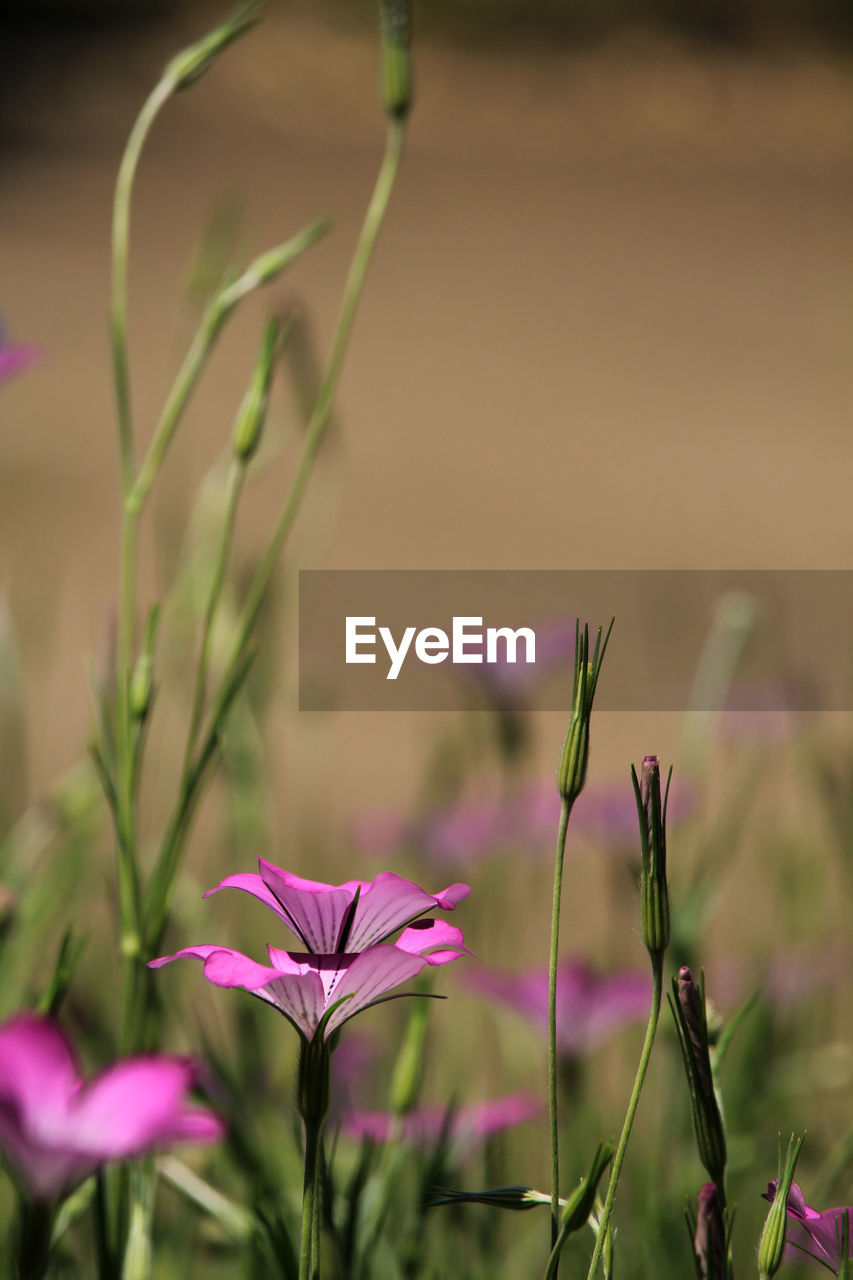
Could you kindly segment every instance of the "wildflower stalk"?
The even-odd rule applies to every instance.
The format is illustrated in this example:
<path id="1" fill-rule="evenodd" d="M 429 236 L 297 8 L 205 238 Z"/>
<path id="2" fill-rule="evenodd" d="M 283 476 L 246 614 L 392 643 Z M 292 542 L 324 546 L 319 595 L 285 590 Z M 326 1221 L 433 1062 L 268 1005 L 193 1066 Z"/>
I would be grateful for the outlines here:
<path id="1" fill-rule="evenodd" d="M 650 1013 L 640 1059 L 621 1134 L 613 1162 L 587 1279 L 595 1280 L 610 1226 L 612 1208 L 658 1025 L 662 999 L 664 958 L 670 941 L 671 927 L 666 866 L 666 811 L 669 783 L 662 803 L 659 762 L 657 756 L 645 756 L 639 779 L 633 766 L 631 771 L 639 819 L 642 867 L 641 880 L 641 927 L 643 942 L 649 955 L 652 969 L 652 997 Z"/>
<path id="2" fill-rule="evenodd" d="M 557 1106 L 557 1048 L 556 1011 L 560 913 L 565 845 L 569 820 L 574 803 L 585 785 L 589 753 L 589 723 L 600 670 L 613 624 L 613 619 L 604 637 L 598 627 L 592 659 L 589 661 L 589 630 L 587 624 L 581 633 L 579 620 L 576 625 L 572 710 L 557 775 L 557 783 L 562 802 L 556 849 L 549 958 L 548 1059 L 549 1127 L 551 1161 L 550 1248 L 554 1251 L 560 1230 L 559 1209 L 559 1140 Z M 552 1274 L 557 1275 L 559 1253 Z"/>
<path id="3" fill-rule="evenodd" d="M 662 998 L 663 982 L 663 955 L 652 960 L 652 974 L 653 984 L 651 1008 L 639 1064 L 619 1141 L 614 1158 L 604 1204 L 599 1222 L 595 1245 L 588 1273 L 587 1280 L 595 1280 L 606 1238 L 621 1171 L 649 1062 L 658 1024 Z"/>
<path id="4" fill-rule="evenodd" d="M 549 963 L 548 1054 L 549 1126 L 551 1157 L 551 1250 L 555 1250 L 559 1233 L 559 1145 L 557 1105 L 558 1073 L 556 1025 L 556 996 L 562 878 L 566 838 L 572 805 L 565 797 L 562 801 L 556 849 Z"/>
<path id="5" fill-rule="evenodd" d="M 235 695 L 235 687 L 247 659 L 252 634 L 283 546 L 295 522 L 330 416 L 348 342 L 367 271 L 389 203 L 402 155 L 405 128 L 402 120 L 391 119 L 388 126 L 384 156 L 346 282 L 333 339 L 330 357 L 306 431 L 298 467 L 271 539 L 252 579 L 237 634 L 209 720 L 209 728 L 182 788 L 147 894 L 148 941 L 155 950 L 162 934 L 170 891 L 182 854 L 198 783 L 202 778 L 205 755 L 215 754 L 220 726 Z"/>

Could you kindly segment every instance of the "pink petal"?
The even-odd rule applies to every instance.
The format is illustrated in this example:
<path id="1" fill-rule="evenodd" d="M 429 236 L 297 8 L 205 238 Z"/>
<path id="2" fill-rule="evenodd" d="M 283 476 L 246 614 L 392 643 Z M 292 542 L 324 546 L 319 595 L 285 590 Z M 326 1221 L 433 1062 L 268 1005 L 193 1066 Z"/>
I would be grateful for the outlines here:
<path id="1" fill-rule="evenodd" d="M 50 1021 L 30 1014 L 21 1014 L 0 1026 L 0 1109 L 14 1111 L 25 1127 L 37 1117 L 51 1116 L 64 1117 L 69 1099 L 82 1084 L 74 1055 L 69 1043 L 59 1027 Z"/>
<path id="2" fill-rule="evenodd" d="M 319 954 L 329 954 L 338 950 L 343 922 L 352 903 L 358 882 L 335 887 L 316 882 L 306 881 L 259 859 L 259 865 L 264 883 L 278 901 L 308 948 Z"/>
<path id="3" fill-rule="evenodd" d="M 223 1125 L 212 1113 L 185 1106 L 184 1096 L 194 1082 L 196 1069 L 186 1060 L 148 1056 L 124 1060 L 102 1073 L 80 1092 L 71 1113 L 67 1133 L 68 1141 L 81 1150 L 91 1152 L 99 1163 L 108 1159 L 127 1157 L 181 1138 L 190 1137 L 198 1141 L 214 1141 L 223 1135 Z"/>
<path id="4" fill-rule="evenodd" d="M 415 955 L 423 955 L 431 965 L 449 962 L 471 952 L 465 945 L 462 930 L 444 921 L 428 918 L 415 921 L 401 933 L 395 944 L 398 948 Z"/>
<path id="5" fill-rule="evenodd" d="M 435 906 L 449 910 L 470 891 L 467 885 L 456 884 L 443 891 L 441 895 L 430 895 L 412 882 L 390 872 L 382 872 L 361 893 L 347 948 L 358 953 L 388 938 L 396 929 L 413 921 Z"/>
<path id="6" fill-rule="evenodd" d="M 237 888 L 260 900 L 292 928 L 292 922 L 287 915 L 274 895 L 260 876 L 254 873 L 237 873 L 227 877 L 203 895 L 206 898 L 226 888 Z"/>
<path id="7" fill-rule="evenodd" d="M 356 955 L 336 985 L 330 1003 L 335 1002 L 346 996 L 351 996 L 329 1018 L 325 1033 L 326 1038 L 338 1027 L 375 1000 L 423 970 L 425 962 L 422 958 L 410 955 L 395 946 L 387 945 L 378 945 Z"/>

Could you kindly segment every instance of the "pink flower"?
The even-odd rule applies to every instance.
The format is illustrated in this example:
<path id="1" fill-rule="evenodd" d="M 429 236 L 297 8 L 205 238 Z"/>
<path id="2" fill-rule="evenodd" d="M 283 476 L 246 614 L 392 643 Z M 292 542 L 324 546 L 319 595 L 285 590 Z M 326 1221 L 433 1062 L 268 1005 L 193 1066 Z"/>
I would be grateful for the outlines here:
<path id="1" fill-rule="evenodd" d="M 213 1142 L 225 1132 L 221 1121 L 208 1110 L 187 1105 L 186 1095 L 196 1078 L 196 1069 L 188 1060 L 151 1055 L 121 1060 L 86 1084 L 82 1079 L 71 1046 L 58 1026 L 48 1019 L 22 1013 L 0 1026 L 0 1146 L 34 1199 L 48 1201 L 56 1199 L 107 1161 L 124 1159 L 179 1141 Z"/>
<path id="2" fill-rule="evenodd" d="M 521 1092 L 490 1101 L 464 1106 L 456 1110 L 443 1106 L 422 1106 L 403 1117 L 401 1124 L 402 1138 L 413 1144 L 424 1144 L 437 1140 L 443 1134 L 467 1151 L 472 1145 L 508 1128 L 512 1128 L 537 1116 L 542 1108 L 541 1101 L 533 1094 Z M 341 1119 L 341 1127 L 346 1134 L 355 1139 L 383 1143 L 393 1136 L 395 1120 L 391 1113 L 352 1110 L 344 1113 Z"/>
<path id="3" fill-rule="evenodd" d="M 324 1039 L 360 1011 L 387 997 L 387 993 L 429 965 L 445 964 L 468 952 L 461 930 L 443 921 L 424 917 L 431 908 L 450 910 L 469 893 L 469 886 L 457 883 L 433 896 L 418 886 L 392 873 L 381 873 L 372 881 L 349 881 L 337 886 L 305 880 L 259 859 L 260 874 L 241 873 L 228 877 L 209 893 L 235 887 L 259 899 L 286 923 L 307 950 L 290 952 L 268 946 L 269 965 L 259 964 L 237 951 L 213 945 L 192 946 L 150 962 L 154 969 L 185 955 L 203 960 L 205 977 L 217 987 L 241 987 L 279 1009 L 307 1041 L 321 1028 Z M 386 940 L 401 927 L 402 931 L 393 945 Z"/>
<path id="4" fill-rule="evenodd" d="M 820 1212 L 806 1205 L 800 1186 L 793 1182 L 787 1200 L 787 1212 L 789 1223 L 785 1255 L 794 1261 L 802 1253 L 823 1264 L 837 1274 L 841 1266 L 840 1245 L 842 1216 L 848 1214 L 851 1225 L 851 1242 L 853 1242 L 853 1208 L 837 1207 Z M 762 1197 L 772 1203 L 776 1197 L 777 1179 L 772 1179 Z"/>
<path id="5" fill-rule="evenodd" d="M 557 984 L 557 1048 L 564 1057 L 575 1058 L 592 1051 L 622 1027 L 645 1017 L 648 1013 L 652 985 L 646 975 L 628 971 L 597 975 L 584 961 L 563 961 L 558 969 Z M 546 1032 L 548 1016 L 548 974 L 546 970 L 532 970 L 525 973 L 513 973 L 479 969 L 468 975 L 469 984 L 481 993 L 513 1008 Z"/>
<path id="6" fill-rule="evenodd" d="M 0 329 L 0 383 L 17 373 L 24 370 L 37 361 L 40 355 L 38 348 L 29 344 L 14 344 L 6 342 Z"/>

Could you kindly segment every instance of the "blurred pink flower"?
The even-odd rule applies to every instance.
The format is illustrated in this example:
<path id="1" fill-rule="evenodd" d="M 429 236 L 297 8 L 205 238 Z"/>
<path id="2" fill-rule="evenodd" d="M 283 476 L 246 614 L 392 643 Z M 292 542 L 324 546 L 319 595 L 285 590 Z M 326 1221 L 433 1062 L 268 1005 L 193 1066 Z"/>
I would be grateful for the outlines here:
<path id="1" fill-rule="evenodd" d="M 419 1107 L 401 1119 L 401 1136 L 412 1144 L 425 1144 L 437 1140 L 446 1129 L 449 1139 L 467 1148 L 500 1132 L 530 1120 L 542 1111 L 542 1102 L 534 1095 L 524 1091 L 487 1102 L 467 1105 L 456 1109 L 438 1105 Z M 395 1134 L 395 1119 L 390 1113 L 350 1110 L 341 1116 L 341 1129 L 353 1139 L 383 1143 Z"/>
<path id="2" fill-rule="evenodd" d="M 225 888 L 238 888 L 263 902 L 295 933 L 307 950 L 293 953 L 268 946 L 269 965 L 259 964 L 237 950 L 209 944 L 192 946 L 148 963 L 154 969 L 183 956 L 203 960 L 205 977 L 216 986 L 243 988 L 281 1011 L 307 1041 L 321 1028 L 324 1039 L 354 1015 L 385 997 L 387 993 L 428 966 L 450 962 L 468 952 L 461 930 L 443 921 L 423 916 L 434 907 L 449 911 L 469 893 L 469 886 L 457 883 L 432 896 L 415 884 L 392 873 L 381 873 L 372 881 L 351 881 L 335 886 L 303 879 L 259 859 L 260 875 L 241 873 L 226 878 L 209 894 Z M 403 929 L 394 944 L 385 942 L 397 929 Z"/>
<path id="3" fill-rule="evenodd" d="M 651 982 L 645 974 L 623 971 L 610 974 L 596 974 L 584 961 L 563 961 L 559 966 L 557 978 L 557 1043 L 560 1054 L 567 1058 L 576 1058 L 591 1052 L 621 1028 L 647 1016 L 651 997 Z M 476 969 L 468 975 L 468 984 L 482 994 L 515 1009 L 546 1033 L 548 1018 L 548 972 L 539 969 L 521 973 L 500 972 L 496 970 Z"/>
<path id="4" fill-rule="evenodd" d="M 7 343 L 0 327 L 0 383 L 17 373 L 23 371 L 38 360 L 40 353 L 38 348 L 31 344 Z"/>
<path id="5" fill-rule="evenodd" d="M 751 987 L 759 987 L 764 998 L 777 1010 L 785 1010 L 794 1006 L 817 988 L 826 989 L 837 983 L 849 969 L 851 956 L 850 946 L 839 939 L 830 939 L 819 949 L 789 949 L 759 960 L 735 956 L 722 957 L 707 968 L 713 975 L 713 989 L 716 1002 L 725 1007 L 731 1007 L 745 998 Z"/>
<path id="6" fill-rule="evenodd" d="M 516 662 L 507 662 L 505 646 L 498 644 L 498 661 L 486 663 L 484 643 L 479 646 L 481 661 L 476 663 L 453 663 L 454 673 L 481 689 L 495 706 L 507 708 L 522 708 L 528 703 L 536 689 L 557 672 L 564 669 L 569 686 L 575 649 L 576 627 L 575 620 L 554 619 L 535 626 L 535 662 L 526 662 L 524 644 L 519 642 Z M 478 654 L 478 647 L 469 641 L 466 645 L 466 655 Z"/>
<path id="7" fill-rule="evenodd" d="M 530 784 L 512 792 L 475 795 L 433 810 L 411 823 L 388 811 L 372 811 L 355 820 L 352 833 L 355 844 L 366 852 L 387 856 L 406 847 L 414 848 L 431 861 L 441 864 L 470 865 L 486 857 L 510 851 L 531 855 L 552 852 L 560 819 L 561 800 L 552 780 Z M 577 849 L 577 837 L 617 850 L 636 850 L 639 859 L 637 808 L 629 779 L 625 784 L 587 785 L 574 807 L 570 827 L 570 844 Z M 668 805 L 668 820 L 673 823 L 688 817 L 695 808 L 695 795 L 683 782 L 673 786 Z"/>
<path id="8" fill-rule="evenodd" d="M 0 1026 L 0 1146 L 34 1199 L 48 1201 L 56 1199 L 107 1161 L 124 1159 L 179 1141 L 211 1142 L 223 1137 L 224 1125 L 211 1111 L 186 1104 L 186 1095 L 198 1076 L 189 1060 L 152 1055 L 123 1059 L 84 1084 L 71 1047 L 61 1030 L 49 1019 L 22 1013 Z"/>
<path id="9" fill-rule="evenodd" d="M 792 1183 L 787 1202 L 787 1212 L 789 1224 L 786 1246 L 786 1258 L 793 1261 L 804 1253 L 814 1260 L 822 1263 L 837 1275 L 841 1265 L 840 1244 L 841 1218 L 848 1213 L 851 1224 L 851 1240 L 853 1244 L 853 1207 L 837 1207 L 820 1212 L 806 1205 L 802 1191 L 796 1183 Z M 776 1199 L 777 1179 L 772 1179 L 762 1197 L 771 1203 Z"/>

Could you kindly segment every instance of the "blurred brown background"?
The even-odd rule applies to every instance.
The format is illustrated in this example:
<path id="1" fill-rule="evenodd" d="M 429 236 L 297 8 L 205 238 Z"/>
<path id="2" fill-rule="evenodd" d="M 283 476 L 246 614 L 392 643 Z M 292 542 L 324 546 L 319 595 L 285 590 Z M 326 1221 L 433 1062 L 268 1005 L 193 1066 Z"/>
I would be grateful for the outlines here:
<path id="1" fill-rule="evenodd" d="M 416 37 L 417 96 L 403 169 L 370 276 L 341 385 L 335 429 L 290 550 L 290 568 L 849 567 L 851 562 L 851 197 L 853 193 L 853 86 L 846 5 L 628 6 L 492 6 L 488 31 L 472 0 L 423 13 Z M 90 708 L 82 657 L 97 654 L 116 589 L 117 473 L 106 333 L 112 183 L 125 139 L 139 106 L 169 55 L 224 13 L 223 5 L 171 6 L 117 23 L 107 11 L 6 3 L 0 89 L 0 306 L 11 338 L 39 343 L 44 359 L 0 391 L 0 584 L 12 606 L 26 685 L 32 796 L 74 760 L 86 735 Z M 138 437 L 145 440 L 192 328 L 192 305 L 182 285 L 204 224 L 225 207 L 252 253 L 286 238 L 318 212 L 332 212 L 336 228 L 271 296 L 274 303 L 301 300 L 309 353 L 324 357 L 346 268 L 383 146 L 371 6 L 272 5 L 267 23 L 162 115 L 141 165 L 133 214 L 131 348 Z M 297 716 L 293 672 L 281 657 L 273 731 L 275 768 L 300 808 L 328 794 L 330 775 L 343 813 L 401 799 L 414 785 L 429 715 Z M 196 485 L 226 444 L 258 337 L 265 301 L 252 300 L 221 344 L 166 468 L 146 529 L 144 592 L 159 593 L 174 568 Z M 260 546 L 285 491 L 299 425 L 296 398 L 280 384 L 275 427 L 289 445 L 262 479 L 241 520 L 241 557 Z M 674 717 L 601 716 L 595 769 L 604 774 L 676 741 Z M 563 727 L 557 715 L 543 721 L 543 768 L 552 767 Z"/>

